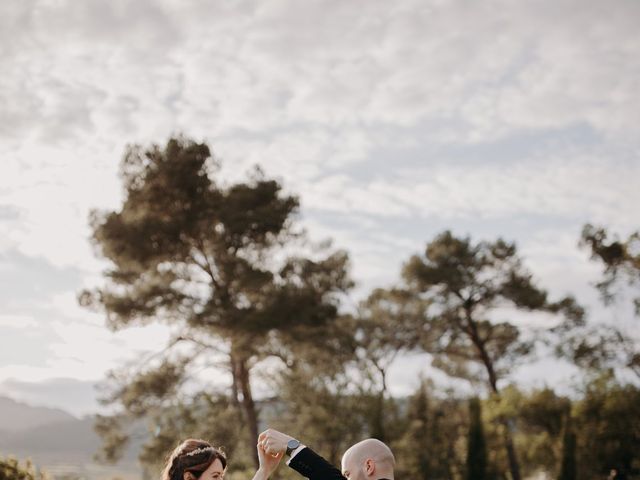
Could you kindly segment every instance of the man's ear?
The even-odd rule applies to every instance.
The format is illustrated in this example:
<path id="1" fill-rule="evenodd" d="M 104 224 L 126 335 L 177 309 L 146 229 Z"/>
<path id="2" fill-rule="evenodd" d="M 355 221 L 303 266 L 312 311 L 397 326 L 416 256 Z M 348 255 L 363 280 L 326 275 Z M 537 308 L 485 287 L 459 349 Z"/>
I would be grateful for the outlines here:
<path id="1" fill-rule="evenodd" d="M 370 458 L 365 461 L 365 470 L 366 474 L 370 476 L 374 474 L 375 472 L 375 461 Z"/>
<path id="2" fill-rule="evenodd" d="M 183 480 L 196 480 L 195 474 L 194 476 L 193 473 L 186 471 L 183 475 Z"/>

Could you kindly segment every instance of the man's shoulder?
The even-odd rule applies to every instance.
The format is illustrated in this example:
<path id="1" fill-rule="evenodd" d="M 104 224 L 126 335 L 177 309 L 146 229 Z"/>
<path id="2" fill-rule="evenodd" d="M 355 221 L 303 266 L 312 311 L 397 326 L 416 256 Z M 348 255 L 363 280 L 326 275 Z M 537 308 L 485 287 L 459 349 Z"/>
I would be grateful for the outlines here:
<path id="1" fill-rule="evenodd" d="M 307 478 L 313 478 L 321 475 L 324 478 L 344 479 L 339 469 L 338 469 L 325 459 L 310 448 L 309 447 L 305 447 L 292 458 L 289 464 L 290 467 L 294 469 Z"/>
<path id="2" fill-rule="evenodd" d="M 313 450 L 306 445 L 302 450 L 297 453 L 290 461 L 289 465 L 293 467 L 299 466 L 305 468 L 312 468 L 322 464 L 328 464 L 330 465 L 328 461 L 318 454 Z"/>

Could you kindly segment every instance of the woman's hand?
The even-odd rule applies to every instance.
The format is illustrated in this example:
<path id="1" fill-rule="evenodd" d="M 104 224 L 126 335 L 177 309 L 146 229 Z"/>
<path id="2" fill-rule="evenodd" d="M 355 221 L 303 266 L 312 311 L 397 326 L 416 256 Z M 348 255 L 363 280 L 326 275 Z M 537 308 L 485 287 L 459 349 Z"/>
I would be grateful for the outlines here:
<path id="1" fill-rule="evenodd" d="M 259 460 L 259 469 L 254 478 L 254 480 L 267 480 L 269 477 L 275 470 L 284 456 L 283 451 L 276 454 L 270 454 L 266 452 L 261 442 L 258 442 L 257 449 Z"/>

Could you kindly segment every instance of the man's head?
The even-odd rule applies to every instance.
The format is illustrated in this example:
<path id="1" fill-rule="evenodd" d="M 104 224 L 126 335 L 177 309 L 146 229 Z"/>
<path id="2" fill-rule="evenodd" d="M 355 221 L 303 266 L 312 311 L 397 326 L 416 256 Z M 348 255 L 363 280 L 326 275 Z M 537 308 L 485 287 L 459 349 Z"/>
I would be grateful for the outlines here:
<path id="1" fill-rule="evenodd" d="M 342 474 L 349 480 L 376 480 L 381 478 L 394 479 L 394 475 L 395 459 L 390 449 L 382 442 L 376 439 L 366 439 L 350 447 L 344 454 L 342 458 Z"/>

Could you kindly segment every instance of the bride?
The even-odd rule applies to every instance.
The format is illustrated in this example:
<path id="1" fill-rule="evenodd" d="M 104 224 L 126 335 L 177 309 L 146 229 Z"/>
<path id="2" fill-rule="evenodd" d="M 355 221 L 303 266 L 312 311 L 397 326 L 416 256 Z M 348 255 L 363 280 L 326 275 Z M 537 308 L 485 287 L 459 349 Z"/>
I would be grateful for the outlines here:
<path id="1" fill-rule="evenodd" d="M 162 474 L 162 480 L 223 480 L 227 465 L 227 459 L 225 453 L 204 440 L 192 439 L 187 439 L 175 448 L 168 458 Z M 282 458 L 283 454 L 273 455 L 267 454 L 262 447 L 258 444 L 259 467 L 252 480 L 267 480 L 276 468 Z"/>

